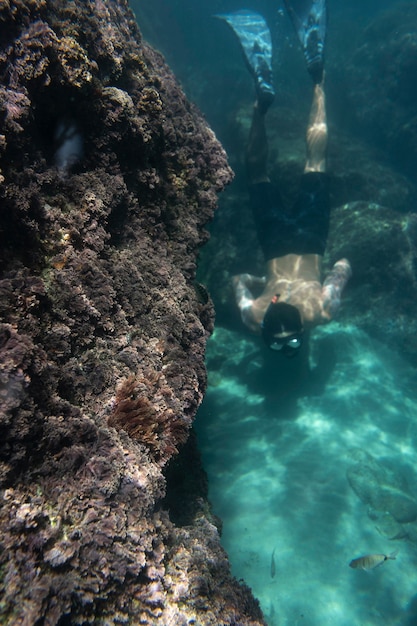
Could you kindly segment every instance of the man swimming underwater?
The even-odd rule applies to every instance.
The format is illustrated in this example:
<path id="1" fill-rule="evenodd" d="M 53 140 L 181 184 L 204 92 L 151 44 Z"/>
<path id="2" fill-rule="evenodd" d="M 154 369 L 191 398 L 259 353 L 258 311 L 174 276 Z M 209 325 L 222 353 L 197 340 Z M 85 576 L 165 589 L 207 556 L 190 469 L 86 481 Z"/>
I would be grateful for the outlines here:
<path id="1" fill-rule="evenodd" d="M 238 37 L 248 66 L 254 79 L 257 98 L 254 106 L 246 156 L 250 200 L 259 240 L 266 262 L 266 276 L 261 278 L 246 274 L 235 276 L 233 282 L 237 302 L 244 324 L 254 332 L 260 334 L 268 347 L 288 357 L 292 357 L 299 353 L 305 331 L 317 325 L 329 322 L 338 310 L 342 291 L 351 274 L 350 263 L 345 259 L 339 260 L 321 285 L 321 266 L 329 228 L 330 207 L 326 169 L 327 129 L 324 86 L 324 46 L 326 23 L 326 0 L 288 0 L 284 0 L 301 43 L 308 70 L 314 84 L 314 92 L 306 138 L 307 157 L 297 199 L 291 211 L 285 209 L 278 190 L 271 182 L 267 173 L 268 148 L 265 125 L 265 116 L 274 98 L 272 79 L 272 48 L 270 32 L 264 18 L 258 14 L 247 10 L 218 16 L 226 21 Z M 252 291 L 262 289 L 260 296 L 255 298 Z"/>

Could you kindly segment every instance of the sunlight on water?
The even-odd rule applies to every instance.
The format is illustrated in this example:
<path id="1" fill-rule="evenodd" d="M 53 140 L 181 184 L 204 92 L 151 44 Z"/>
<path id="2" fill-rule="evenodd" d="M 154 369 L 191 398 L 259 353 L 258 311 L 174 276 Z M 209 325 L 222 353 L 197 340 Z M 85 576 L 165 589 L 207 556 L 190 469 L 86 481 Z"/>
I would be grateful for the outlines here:
<path id="1" fill-rule="evenodd" d="M 229 554 L 234 575 L 247 581 L 260 601 L 269 625 L 344 626 L 393 624 L 407 626 L 416 623 L 412 606 L 417 587 L 417 503 L 415 499 L 417 475 L 414 469 L 417 404 L 415 374 L 410 366 L 355 328 L 333 324 L 314 333 L 313 348 L 324 339 L 333 341 L 337 359 L 320 393 L 295 393 L 283 411 L 279 403 L 252 391 L 250 380 L 239 366 L 242 350 L 253 351 L 255 344 L 230 331 L 217 328 L 209 348 L 208 361 L 228 346 L 219 369 L 211 372 L 211 379 L 221 378 L 221 384 L 211 387 L 197 421 L 204 464 L 209 475 L 211 500 L 215 511 L 223 520 L 223 544 Z M 387 561 L 373 571 L 349 569 L 349 562 L 360 555 L 374 553 L 390 554 L 398 548 L 397 559 Z"/>

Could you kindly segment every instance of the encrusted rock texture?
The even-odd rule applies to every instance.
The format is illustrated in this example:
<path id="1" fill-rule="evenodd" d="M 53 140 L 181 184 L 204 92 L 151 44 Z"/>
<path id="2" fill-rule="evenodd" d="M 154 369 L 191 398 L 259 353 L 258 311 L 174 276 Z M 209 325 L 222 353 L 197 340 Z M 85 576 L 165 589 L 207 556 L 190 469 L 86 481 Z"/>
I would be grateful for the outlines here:
<path id="1" fill-rule="evenodd" d="M 227 558 L 220 546 L 219 533 L 204 498 L 185 526 L 175 526 L 164 507 L 166 484 L 164 472 L 186 439 L 206 387 L 204 347 L 213 325 L 213 306 L 194 290 L 197 253 L 207 237 L 204 226 L 212 218 L 219 193 L 232 177 L 224 152 L 196 109 L 189 104 L 161 56 L 145 45 L 126 1 L 0 0 L 0 112 L 1 118 L 0 155 L 1 178 L 0 231 L 0 623 L 13 625 L 120 624 L 264 624 L 261 612 L 249 590 L 232 579 Z M 76 147 L 68 160 L 59 157 L 61 128 L 74 135 Z"/>

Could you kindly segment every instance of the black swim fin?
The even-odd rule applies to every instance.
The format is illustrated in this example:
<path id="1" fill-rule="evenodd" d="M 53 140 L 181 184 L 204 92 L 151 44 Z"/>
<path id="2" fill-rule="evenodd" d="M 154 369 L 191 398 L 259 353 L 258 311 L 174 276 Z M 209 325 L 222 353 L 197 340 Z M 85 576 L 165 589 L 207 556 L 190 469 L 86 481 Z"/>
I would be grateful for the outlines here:
<path id="1" fill-rule="evenodd" d="M 326 0 L 283 0 L 294 26 L 301 44 L 308 70 L 314 82 L 318 84 L 322 82 L 324 65 L 324 52 L 327 22 L 327 13 Z"/>
<path id="2" fill-rule="evenodd" d="M 266 111 L 274 99 L 275 93 L 272 81 L 272 45 L 270 31 L 264 18 L 259 14 L 255 12 L 247 10 L 243 10 L 228 14 L 217 14 L 215 17 L 222 19 L 230 26 L 238 38 L 246 61 L 249 69 L 255 80 L 256 90 L 259 106 Z"/>

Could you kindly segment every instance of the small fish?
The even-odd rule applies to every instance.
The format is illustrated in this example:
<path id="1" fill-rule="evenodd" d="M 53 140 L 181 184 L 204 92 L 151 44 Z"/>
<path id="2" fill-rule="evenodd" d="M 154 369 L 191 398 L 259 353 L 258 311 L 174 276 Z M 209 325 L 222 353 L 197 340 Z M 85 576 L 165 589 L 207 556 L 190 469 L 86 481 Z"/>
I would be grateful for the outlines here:
<path id="1" fill-rule="evenodd" d="M 274 548 L 271 555 L 270 574 L 271 578 L 274 578 L 276 573 L 276 568 L 274 555 L 275 553 L 275 548 Z"/>
<path id="2" fill-rule="evenodd" d="M 197 296 L 198 299 L 200 303 L 206 305 L 209 301 L 209 294 L 207 289 L 203 284 L 196 282 L 194 284 L 194 288 L 196 292 Z"/>
<path id="3" fill-rule="evenodd" d="M 349 564 L 349 566 L 355 569 L 371 570 L 379 566 L 388 560 L 395 560 L 398 550 L 388 555 L 380 554 L 372 554 L 366 555 L 353 559 Z"/>

